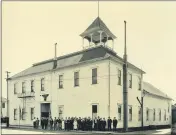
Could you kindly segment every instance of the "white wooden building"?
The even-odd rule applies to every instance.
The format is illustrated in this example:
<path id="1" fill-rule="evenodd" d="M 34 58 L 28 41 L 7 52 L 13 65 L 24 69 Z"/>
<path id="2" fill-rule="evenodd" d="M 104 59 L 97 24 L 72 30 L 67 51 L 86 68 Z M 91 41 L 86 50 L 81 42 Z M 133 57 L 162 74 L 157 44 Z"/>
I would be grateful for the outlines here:
<path id="1" fill-rule="evenodd" d="M 35 117 L 41 118 L 42 116 L 63 117 L 92 117 L 99 116 L 107 119 L 108 116 L 118 118 L 118 127 L 122 129 L 123 125 L 123 59 L 117 55 L 117 54 L 113 49 L 108 47 L 108 41 L 116 38 L 106 26 L 99 17 L 80 35 L 84 40 L 88 40 L 90 44 L 82 50 L 77 52 L 40 62 L 35 64 L 23 71 L 11 77 L 9 81 L 9 91 L 10 125 L 18 125 L 20 120 L 20 125 L 32 125 L 32 119 Z M 146 73 L 134 65 L 128 62 L 128 102 L 129 106 L 128 109 L 129 127 L 141 127 L 141 116 L 140 105 L 136 97 L 140 98 L 144 89 L 146 93 L 144 99 L 144 127 L 153 124 L 160 125 L 158 124 L 166 125 L 170 125 L 171 107 L 171 99 L 162 95 L 157 96 L 162 92 L 158 90 L 155 94 L 156 88 L 152 87 L 148 87 L 149 83 L 143 83 L 143 74 Z M 155 120 L 152 120 L 152 110 L 146 115 L 147 107 L 149 110 L 156 109 L 156 116 Z M 161 109 L 161 121 L 158 117 L 158 109 Z M 19 120 L 20 109 L 21 109 L 22 119 Z M 167 117 L 165 121 L 165 109 Z"/>

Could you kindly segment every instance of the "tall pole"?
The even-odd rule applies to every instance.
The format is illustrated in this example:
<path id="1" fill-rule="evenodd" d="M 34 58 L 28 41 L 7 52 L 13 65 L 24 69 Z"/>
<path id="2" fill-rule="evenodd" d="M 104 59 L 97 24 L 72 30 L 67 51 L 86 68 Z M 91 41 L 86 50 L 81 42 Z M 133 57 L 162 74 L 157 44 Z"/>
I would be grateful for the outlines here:
<path id="1" fill-rule="evenodd" d="M 143 91 L 143 78 L 142 67 L 141 70 L 141 81 L 140 79 L 141 83 L 140 81 L 141 85 L 140 83 L 141 87 L 140 90 L 141 88 L 141 113 L 142 121 L 141 119 L 142 131 L 144 126 L 143 119 L 144 119 L 143 116 L 143 107 L 144 109 L 143 105 L 144 107 L 143 102 L 144 104 L 143 100 L 144 96 Z"/>
<path id="2" fill-rule="evenodd" d="M 123 111 L 124 112 L 123 119 L 123 124 L 124 132 L 127 132 L 128 130 L 128 97 L 127 82 L 127 55 L 126 40 L 126 21 L 124 21 L 125 27 L 125 36 L 124 34 L 125 38 L 125 42 L 124 40 L 125 44 L 124 49 L 124 53 L 123 60 L 124 58 L 123 71 L 123 106 L 124 104 Z"/>
<path id="3" fill-rule="evenodd" d="M 9 99 L 8 86 L 9 74 L 11 72 L 7 71 L 6 72 L 7 76 L 6 80 L 7 84 L 7 117 L 9 117 Z"/>

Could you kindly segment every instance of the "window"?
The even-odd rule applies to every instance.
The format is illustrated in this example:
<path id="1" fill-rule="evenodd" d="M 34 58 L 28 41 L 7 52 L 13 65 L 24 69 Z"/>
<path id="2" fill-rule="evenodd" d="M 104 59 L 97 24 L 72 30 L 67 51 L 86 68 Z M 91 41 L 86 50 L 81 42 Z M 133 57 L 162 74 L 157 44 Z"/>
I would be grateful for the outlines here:
<path id="1" fill-rule="evenodd" d="M 118 85 L 121 85 L 121 70 L 118 69 Z"/>
<path id="2" fill-rule="evenodd" d="M 63 75 L 59 75 L 59 88 L 63 88 Z"/>
<path id="3" fill-rule="evenodd" d="M 159 121 L 161 121 L 161 109 L 159 109 Z"/>
<path id="4" fill-rule="evenodd" d="M 138 121 L 141 121 L 141 107 L 139 105 L 138 110 Z"/>
<path id="5" fill-rule="evenodd" d="M 121 118 L 121 105 L 118 105 L 118 119 L 120 122 Z"/>
<path id="6" fill-rule="evenodd" d="M 164 121 L 166 121 L 166 108 L 164 111 Z"/>
<path id="7" fill-rule="evenodd" d="M 17 109 L 14 109 L 14 120 L 17 120 Z"/>
<path id="8" fill-rule="evenodd" d="M 17 94 L 16 85 L 15 83 L 14 86 L 14 94 Z"/>
<path id="9" fill-rule="evenodd" d="M 149 110 L 150 109 L 146 108 L 146 121 L 150 120 L 149 119 Z"/>
<path id="10" fill-rule="evenodd" d="M 31 120 L 35 119 L 34 118 L 34 108 L 31 108 Z"/>
<path id="11" fill-rule="evenodd" d="M 42 78 L 41 81 L 41 91 L 44 91 L 44 78 Z"/>
<path id="12" fill-rule="evenodd" d="M 75 88 L 77 86 L 79 86 L 79 72 L 74 72 L 74 84 Z"/>
<path id="13" fill-rule="evenodd" d="M 25 113 L 25 108 L 23 108 L 22 111 L 22 120 L 25 120 L 25 116 L 26 112 Z"/>
<path id="14" fill-rule="evenodd" d="M 59 107 L 59 118 L 63 118 L 63 115 L 64 107 L 65 106 L 61 105 Z"/>
<path id="15" fill-rule="evenodd" d="M 168 114 L 170 110 L 170 104 L 168 102 Z"/>
<path id="16" fill-rule="evenodd" d="M 93 68 L 95 69 L 92 69 L 92 84 L 97 84 L 97 68 Z"/>
<path id="17" fill-rule="evenodd" d="M 141 82 L 142 82 L 140 77 L 138 77 L 138 90 L 141 90 Z"/>
<path id="18" fill-rule="evenodd" d="M 153 121 L 155 121 L 155 109 L 153 109 Z"/>
<path id="19" fill-rule="evenodd" d="M 34 80 L 31 80 L 31 92 L 34 92 Z"/>
<path id="20" fill-rule="evenodd" d="M 132 121 L 132 106 L 129 106 L 129 121 Z"/>
<path id="21" fill-rule="evenodd" d="M 26 91 L 26 89 L 25 82 L 22 82 L 22 93 L 25 93 Z"/>
<path id="22" fill-rule="evenodd" d="M 6 103 L 2 102 L 2 108 L 5 108 L 5 104 Z"/>
<path id="23" fill-rule="evenodd" d="M 132 88 L 132 74 L 129 74 L 129 88 Z"/>

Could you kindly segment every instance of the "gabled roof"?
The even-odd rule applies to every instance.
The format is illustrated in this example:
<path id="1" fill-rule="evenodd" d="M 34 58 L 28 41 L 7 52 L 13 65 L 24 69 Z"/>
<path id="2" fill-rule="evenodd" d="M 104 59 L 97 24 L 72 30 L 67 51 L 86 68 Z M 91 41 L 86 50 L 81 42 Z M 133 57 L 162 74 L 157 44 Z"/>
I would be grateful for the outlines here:
<path id="1" fill-rule="evenodd" d="M 97 17 L 89 27 L 81 34 L 79 35 L 82 37 L 84 37 L 94 32 L 101 30 L 105 32 L 105 33 L 109 35 L 109 37 L 113 38 L 114 40 L 116 37 L 108 28 L 105 24 L 100 18 L 101 17 Z"/>
<path id="2" fill-rule="evenodd" d="M 161 97 L 169 99 L 172 99 L 168 96 L 166 96 L 168 95 L 164 93 L 160 90 L 151 84 L 147 82 L 143 82 L 143 88 L 145 93 L 146 90 L 147 93 Z"/>
<path id="3" fill-rule="evenodd" d="M 110 57 L 111 57 L 120 61 L 123 62 L 123 59 L 116 54 L 113 50 L 111 50 L 108 48 L 101 45 L 95 47 L 86 49 L 81 51 L 76 52 L 66 55 L 58 57 L 57 58 L 57 65 L 56 69 L 59 69 L 75 65 L 87 62 L 87 63 L 96 60 L 101 60 L 106 59 Z M 33 64 L 33 66 L 11 77 L 11 79 L 19 77 L 22 77 L 28 75 L 35 74 L 47 71 L 52 71 L 53 69 L 53 59 L 50 59 L 48 60 Z M 145 72 L 135 66 L 130 63 L 128 63 L 130 67 L 134 68 L 145 73 Z"/>

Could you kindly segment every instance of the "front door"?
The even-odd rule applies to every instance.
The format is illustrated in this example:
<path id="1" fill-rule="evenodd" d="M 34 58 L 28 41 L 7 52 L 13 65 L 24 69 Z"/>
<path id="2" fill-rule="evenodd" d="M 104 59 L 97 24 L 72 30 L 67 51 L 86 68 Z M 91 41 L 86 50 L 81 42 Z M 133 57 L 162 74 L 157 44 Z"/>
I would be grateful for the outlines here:
<path id="1" fill-rule="evenodd" d="M 50 103 L 41 103 L 41 117 L 45 117 L 49 118 L 51 112 L 50 107 Z"/>

